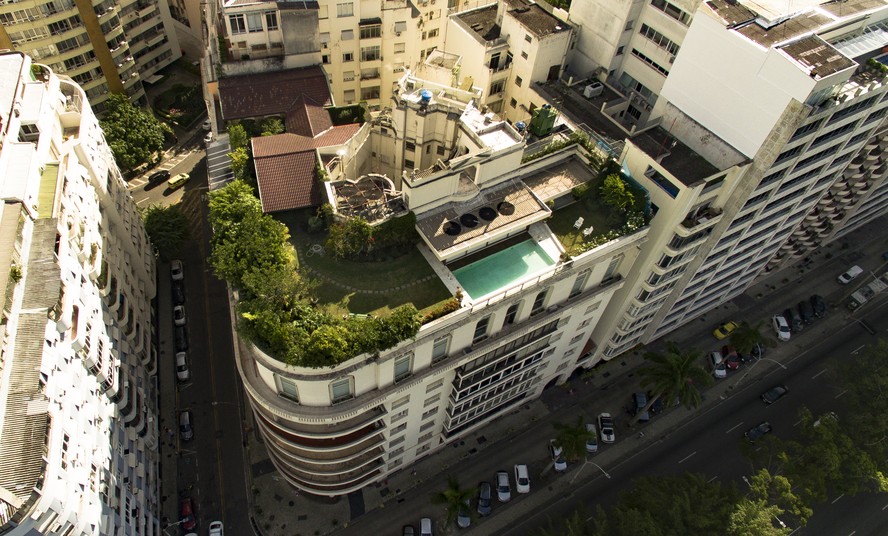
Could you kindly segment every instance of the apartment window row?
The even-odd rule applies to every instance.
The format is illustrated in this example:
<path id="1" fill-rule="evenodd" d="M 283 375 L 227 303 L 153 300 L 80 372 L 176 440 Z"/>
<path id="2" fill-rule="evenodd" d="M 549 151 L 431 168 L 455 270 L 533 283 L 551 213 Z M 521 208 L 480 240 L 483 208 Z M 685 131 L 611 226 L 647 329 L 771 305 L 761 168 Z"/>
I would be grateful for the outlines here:
<path id="1" fill-rule="evenodd" d="M 667 51 L 674 56 L 678 54 L 679 48 L 677 44 L 662 34 L 646 24 L 643 23 L 639 33 L 646 38 L 651 41 L 660 48 Z"/>
<path id="2" fill-rule="evenodd" d="M 780 170 L 773 172 L 766 176 L 761 180 L 756 188 L 756 190 L 760 189 L 775 182 L 780 180 L 788 172 L 788 168 L 784 168 Z"/>
<path id="3" fill-rule="evenodd" d="M 412 354 L 405 354 L 394 359 L 394 382 L 397 383 L 410 376 L 412 372 Z"/>
<path id="4" fill-rule="evenodd" d="M 467 363 L 460 368 L 464 371 L 467 372 L 483 367 L 488 364 L 517 349 L 523 347 L 532 341 L 539 339 L 551 333 L 557 329 L 558 320 L 555 320 L 505 344 Z"/>
<path id="5" fill-rule="evenodd" d="M 487 407 L 491 399 L 499 399 L 498 395 L 509 392 L 514 393 L 516 389 L 522 385 L 526 385 L 534 376 L 533 371 L 528 371 L 521 375 L 508 378 L 498 385 L 496 385 L 477 396 L 458 403 L 451 409 L 450 414 L 452 416 L 468 412 L 477 407 Z"/>
<path id="6" fill-rule="evenodd" d="M 801 126 L 796 130 L 792 136 L 789 141 L 794 141 L 818 129 L 825 119 L 822 118 L 817 120 L 810 123 L 805 124 Z"/>
<path id="7" fill-rule="evenodd" d="M 669 70 L 663 67 L 643 53 L 638 50 L 633 48 L 631 52 L 633 55 L 642 61 L 665 77 L 668 77 L 669 73 Z"/>
<path id="8" fill-rule="evenodd" d="M 373 24 L 371 25 L 364 25 L 360 26 L 359 31 L 359 35 L 360 39 L 364 39 L 377 38 L 381 37 L 381 24 Z"/>
<path id="9" fill-rule="evenodd" d="M 450 396 L 456 400 L 461 400 L 471 396 L 480 391 L 500 382 L 505 378 L 513 377 L 517 373 L 528 370 L 542 359 L 543 354 L 541 350 L 546 346 L 547 341 L 544 339 L 483 369 L 466 376 L 459 378 L 457 391 Z"/>
<path id="10" fill-rule="evenodd" d="M 832 140 L 857 128 L 857 122 L 851 122 L 842 126 L 832 130 L 817 137 L 811 144 L 810 148 L 812 148 Z"/>
<path id="11" fill-rule="evenodd" d="M 686 26 L 689 26 L 692 19 L 691 15 L 677 6 L 665 0 L 651 0 L 651 5 L 664 13 L 674 19 Z"/>
<path id="12" fill-rule="evenodd" d="M 691 235 L 684 237 L 675 234 L 668 245 L 671 249 L 677 250 L 705 238 L 711 234 L 712 229 L 711 227 L 697 232 Z"/>
<path id="13" fill-rule="evenodd" d="M 782 184 L 780 186 L 776 191 L 777 194 L 783 193 L 797 185 L 814 177 L 820 174 L 824 168 L 824 166 L 820 166 L 789 180 Z M 779 202 L 779 200 L 771 203 L 766 209 Z"/>
<path id="14" fill-rule="evenodd" d="M 864 119 L 863 126 L 884 117 L 888 114 L 888 107 L 884 107 L 881 109 L 876 111 L 869 114 L 865 120 Z"/>
<path id="15" fill-rule="evenodd" d="M 801 154 L 803 150 L 803 146 L 798 146 L 787 150 L 780 154 L 775 161 L 773 165 L 777 165 Z"/>
<path id="16" fill-rule="evenodd" d="M 660 260 L 657 264 L 658 267 L 662 269 L 668 268 L 673 265 L 693 256 L 696 252 L 698 248 L 693 248 L 693 249 L 686 251 L 674 256 L 668 255 L 665 254 L 661 256 Z"/>
<path id="17" fill-rule="evenodd" d="M 393 439 L 389 444 L 389 449 L 390 449 L 394 447 L 405 441 L 405 436 L 400 436 L 398 437 Z"/>
<path id="18" fill-rule="evenodd" d="M 877 96 L 871 96 L 861 101 L 833 114 L 829 119 L 827 123 L 828 124 L 834 123 L 852 115 L 867 107 L 871 106 L 874 102 Z"/>
<path id="19" fill-rule="evenodd" d="M 664 286 L 651 291 L 645 290 L 640 291 L 636 298 L 638 301 L 643 303 L 658 297 L 672 290 L 675 286 L 675 282 L 668 284 Z"/>
<path id="20" fill-rule="evenodd" d="M 798 162 L 794 167 L 794 171 L 801 169 L 809 165 L 825 158 L 833 155 L 836 151 L 836 147 L 834 146 L 823 150 Z M 786 185 L 782 185 L 781 188 L 784 186 Z"/>
<path id="21" fill-rule="evenodd" d="M 394 401 L 391 407 L 392 410 L 396 409 L 405 405 L 410 402 L 410 396 L 408 395 Z"/>
<path id="22" fill-rule="evenodd" d="M 852 152 L 848 152 L 837 158 L 829 165 L 828 169 L 832 169 L 836 167 L 849 161 L 852 157 L 854 153 Z M 853 144 L 854 140 L 853 138 L 846 146 L 847 147 Z"/>
<path id="23" fill-rule="evenodd" d="M 735 229 L 741 225 L 754 218 L 756 213 L 753 210 L 741 216 L 732 221 L 732 222 L 728 228 L 729 231 Z"/>

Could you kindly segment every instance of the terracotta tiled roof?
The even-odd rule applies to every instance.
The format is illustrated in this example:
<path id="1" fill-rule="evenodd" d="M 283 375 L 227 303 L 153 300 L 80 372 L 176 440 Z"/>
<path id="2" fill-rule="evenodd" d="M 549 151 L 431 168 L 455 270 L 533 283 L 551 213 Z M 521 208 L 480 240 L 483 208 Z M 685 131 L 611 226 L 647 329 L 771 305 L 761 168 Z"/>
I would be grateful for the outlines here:
<path id="1" fill-rule="evenodd" d="M 343 144 L 359 131 L 361 124 L 349 124 L 330 128 L 316 137 L 311 137 L 288 133 L 271 136 L 256 137 L 252 139 L 254 162 L 262 207 L 265 213 L 276 212 L 318 205 L 322 202 L 322 192 L 314 177 L 316 162 L 315 149 Z"/>
<path id="2" fill-rule="evenodd" d="M 311 102 L 321 106 L 333 105 L 324 71 L 318 66 L 312 66 L 303 68 L 220 78 L 219 87 L 223 116 L 226 121 L 241 119 L 285 114 L 297 106 L 297 99 L 304 98 L 304 102 Z"/>
<path id="3" fill-rule="evenodd" d="M 285 119 L 286 131 L 289 133 L 300 134 L 304 136 L 314 137 L 333 126 L 328 112 L 320 105 L 310 100 L 300 96 L 295 103 L 295 107 L 288 112 Z"/>

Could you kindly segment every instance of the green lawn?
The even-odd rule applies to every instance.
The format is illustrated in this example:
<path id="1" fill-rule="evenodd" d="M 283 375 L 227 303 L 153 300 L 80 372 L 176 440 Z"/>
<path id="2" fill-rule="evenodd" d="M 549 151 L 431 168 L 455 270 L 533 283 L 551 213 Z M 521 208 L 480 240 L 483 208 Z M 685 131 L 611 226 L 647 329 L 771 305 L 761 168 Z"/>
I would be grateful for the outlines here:
<path id="1" fill-rule="evenodd" d="M 553 215 L 547 222 L 553 233 L 557 236 L 568 253 L 574 254 L 575 246 L 581 245 L 587 238 L 582 236 L 581 231 L 592 225 L 593 230 L 588 239 L 604 234 L 613 229 L 619 229 L 624 223 L 624 218 L 612 208 L 598 201 L 594 195 L 587 195 L 582 199 L 563 208 L 554 211 Z M 584 221 L 580 230 L 574 229 L 574 224 L 579 217 L 583 217 Z"/>
<path id="2" fill-rule="evenodd" d="M 311 233 L 307 231 L 305 223 L 313 210 L 301 210 L 283 214 L 276 214 L 275 218 L 287 225 L 290 230 L 291 242 L 296 249 L 300 266 L 321 283 L 316 292 L 321 303 L 337 303 L 349 296 L 348 310 L 352 313 L 363 314 L 374 312 L 381 314 L 400 305 L 411 303 L 419 310 L 427 309 L 452 297 L 450 293 L 416 248 L 411 248 L 397 258 L 375 262 L 355 262 L 336 259 L 328 254 L 317 254 L 312 251 L 312 246 L 323 245 L 326 239 L 326 233 Z"/>

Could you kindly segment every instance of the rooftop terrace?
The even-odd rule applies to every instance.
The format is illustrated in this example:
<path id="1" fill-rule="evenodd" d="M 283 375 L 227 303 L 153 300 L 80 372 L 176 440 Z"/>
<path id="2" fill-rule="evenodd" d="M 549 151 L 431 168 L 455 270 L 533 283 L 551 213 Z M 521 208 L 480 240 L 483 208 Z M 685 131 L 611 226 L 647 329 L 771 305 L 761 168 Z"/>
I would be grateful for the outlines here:
<path id="1" fill-rule="evenodd" d="M 630 141 L 659 163 L 677 179 L 687 186 L 692 185 L 719 172 L 720 170 L 679 140 L 671 135 L 661 127 L 656 127 L 631 137 Z"/>

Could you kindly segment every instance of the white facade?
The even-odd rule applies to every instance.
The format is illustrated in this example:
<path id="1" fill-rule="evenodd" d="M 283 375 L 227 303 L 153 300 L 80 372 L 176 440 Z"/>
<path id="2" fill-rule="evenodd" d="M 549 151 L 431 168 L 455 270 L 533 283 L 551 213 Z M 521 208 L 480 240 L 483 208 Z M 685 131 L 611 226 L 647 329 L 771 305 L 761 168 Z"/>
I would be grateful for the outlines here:
<path id="1" fill-rule="evenodd" d="M 158 534 L 158 435 L 156 413 L 156 354 L 152 345 L 151 300 L 156 292 L 153 253 L 139 215 L 81 87 L 17 52 L 0 53 L 0 115 L 4 129 L 0 154 L 0 189 L 5 200 L 0 217 L 0 255 L 4 255 L 4 296 L 0 365 L 0 523 L 9 535 L 42 534 Z"/>

